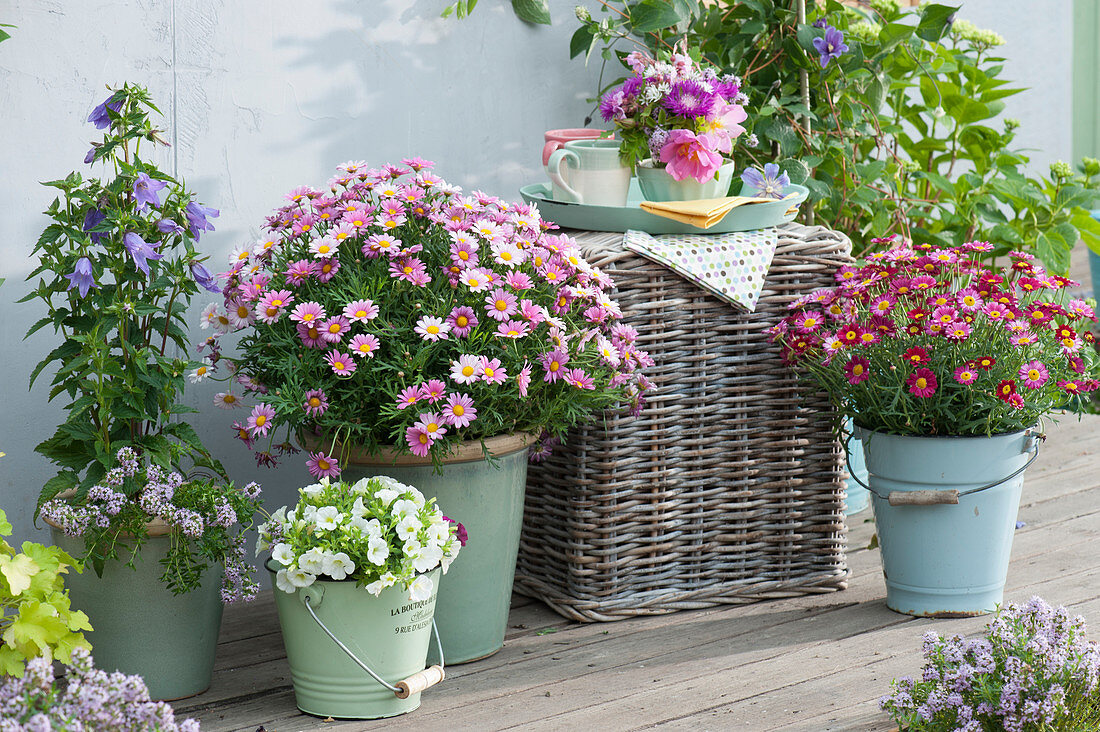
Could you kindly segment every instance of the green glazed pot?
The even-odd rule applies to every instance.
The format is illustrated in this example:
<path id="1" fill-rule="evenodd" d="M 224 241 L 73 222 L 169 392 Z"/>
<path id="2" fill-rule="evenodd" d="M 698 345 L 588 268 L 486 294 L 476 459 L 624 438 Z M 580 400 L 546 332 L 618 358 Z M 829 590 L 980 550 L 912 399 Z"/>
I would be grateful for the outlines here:
<path id="1" fill-rule="evenodd" d="M 220 589 L 224 569 L 222 565 L 211 566 L 203 573 L 200 587 L 182 595 L 173 595 L 160 579 L 164 571 L 160 561 L 168 555 L 171 536 L 150 536 L 142 547 L 133 570 L 126 566 L 125 559 L 106 563 L 102 578 L 88 565 L 80 575 L 72 571 L 65 580 L 73 608 L 85 611 L 94 631 L 84 633 L 91 644 L 96 667 L 109 672 L 117 671 L 143 676 L 154 700 L 175 700 L 199 694 L 210 687 L 223 608 Z M 68 536 L 54 527 L 52 531 L 53 543 L 72 555 L 78 557 L 84 554 L 84 539 Z"/>
<path id="2" fill-rule="evenodd" d="M 486 462 L 480 441 L 461 444 L 444 465 L 442 474 L 435 473 L 429 461 L 406 454 L 388 453 L 376 457 L 352 451 L 341 477 L 349 481 L 385 474 L 420 490 L 428 498 L 434 497 L 443 514 L 465 525 L 469 538 L 443 580 L 439 595 L 436 619 L 446 664 L 459 664 L 487 657 L 502 648 L 508 619 L 523 512 L 530 435 L 520 433 L 492 438 L 484 442 L 495 463 Z"/>
<path id="3" fill-rule="evenodd" d="M 664 167 L 649 167 L 639 164 L 634 167 L 640 190 L 647 200 L 657 202 L 680 201 L 718 198 L 727 196 L 736 167 L 731 160 L 720 167 L 716 177 L 701 183 L 690 176 L 678 181 L 673 178 Z"/>
<path id="4" fill-rule="evenodd" d="M 305 606 L 306 597 L 322 623 L 360 660 L 391 685 L 423 670 L 432 632 L 432 623 L 441 573 L 438 568 L 427 575 L 433 582 L 432 597 L 418 603 L 409 600 L 407 591 L 400 587 L 388 587 L 376 597 L 351 580 L 336 581 L 320 579 L 292 594 L 276 589 L 274 594 L 298 709 L 316 716 L 349 719 L 373 719 L 397 716 L 414 710 L 420 706 L 420 693 L 401 699 L 362 670 L 318 625 Z M 280 565 L 269 559 L 265 566 L 273 575 Z"/>

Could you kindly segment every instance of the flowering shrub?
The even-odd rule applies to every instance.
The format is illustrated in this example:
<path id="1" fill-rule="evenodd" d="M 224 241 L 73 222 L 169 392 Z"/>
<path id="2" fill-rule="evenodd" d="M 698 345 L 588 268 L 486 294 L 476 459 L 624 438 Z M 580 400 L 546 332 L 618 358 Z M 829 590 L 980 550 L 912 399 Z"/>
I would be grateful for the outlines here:
<path id="1" fill-rule="evenodd" d="M 23 678 L 7 678 L 0 682 L 0 732 L 49 732 L 53 730 L 93 730 L 100 732 L 199 732 L 199 723 L 191 719 L 177 721 L 171 706 L 166 703 L 151 701 L 147 687 L 140 676 L 131 676 L 118 672 L 109 673 L 93 668 L 93 659 L 85 649 L 73 650 L 67 682 L 62 685 L 55 684 L 53 669 L 50 660 L 43 656 L 28 661 Z"/>
<path id="2" fill-rule="evenodd" d="M 55 658 L 68 662 L 74 648 L 91 648 L 80 631 L 91 630 L 86 613 L 72 609 L 61 576 L 76 564 L 72 558 L 58 547 L 24 541 L 21 554 L 4 540 L 0 538 L 0 675 L 22 675 L 26 659 L 42 656 L 47 662 Z M 9 536 L 13 529 L 0 509 L 0 537 Z M 4 706 L 0 700 L 0 713 Z"/>
<path id="3" fill-rule="evenodd" d="M 438 461 L 457 440 L 475 440 L 520 430 L 560 435 L 591 412 L 629 398 L 638 409 L 647 383 L 638 369 L 653 362 L 634 345 L 637 331 L 620 323 L 621 311 L 608 295 L 611 279 L 582 259 L 572 238 L 549 234 L 536 209 L 476 193 L 467 196 L 427 171 L 430 163 L 417 159 L 373 170 L 360 163 L 343 164 L 325 192 L 305 187 L 296 189 L 266 223 L 268 234 L 254 245 L 237 247 L 225 274 L 224 302 L 211 304 L 204 316 L 216 332 L 206 343 L 212 372 L 228 363 L 227 374 L 258 400 L 232 427 L 248 447 L 265 437 L 268 445 L 256 453 L 259 464 L 274 463 L 274 431 L 284 425 L 288 433 L 275 451 L 296 451 L 290 441 L 300 429 L 323 435 L 324 449 L 309 454 L 308 469 L 316 478 L 339 475 L 339 450 L 354 442 L 373 450 L 389 444 Z M 241 334 L 239 359 L 225 358 L 219 339 L 234 330 Z M 230 387 L 218 399 L 227 409 L 246 405 Z"/>
<path id="4" fill-rule="evenodd" d="M 276 588 L 288 593 L 310 585 L 321 575 L 337 580 L 351 579 L 376 596 L 385 588 L 400 584 L 414 601 L 426 600 L 432 594 L 433 582 L 426 574 L 440 565 L 445 573 L 465 542 L 465 528 L 443 515 L 432 499 L 428 500 L 416 489 L 385 476 L 361 479 L 354 484 L 322 478 L 321 482 L 301 489 L 298 505 L 289 514 L 283 506 L 261 526 L 257 554 L 271 548 L 272 558 L 280 567 L 276 574 Z"/>
<path id="5" fill-rule="evenodd" d="M 733 140 L 746 130 L 739 124 L 748 118 L 742 105 L 748 99 L 740 90 L 740 79 L 731 75 L 720 76 L 717 69 L 701 60 L 698 50 L 693 49 L 691 56 L 682 44 L 678 50 L 657 60 L 640 51 L 634 51 L 625 58 L 633 73 L 622 85 L 606 93 L 599 102 L 600 113 L 604 120 L 613 123 L 621 139 L 620 155 L 625 164 L 632 165 L 648 158 L 665 165 L 668 172 L 676 181 L 691 176 L 702 183 L 714 178 L 720 168 L 732 154 Z"/>
<path id="6" fill-rule="evenodd" d="M 772 337 L 780 343 L 786 360 L 826 390 L 842 413 L 864 428 L 895 434 L 968 436 L 1006 433 L 1029 427 L 1045 414 L 1076 404 L 1081 395 L 1097 389 L 1100 367 L 1088 321 L 1096 321 L 1094 302 L 1068 298 L 1065 287 L 1078 283 L 1047 273 L 1026 253 L 1012 252 L 1010 268 L 998 271 L 985 268 L 970 256 L 992 248 L 987 242 L 970 242 L 958 248 L 906 247 L 873 253 L 863 267 L 844 266 L 836 274 L 838 286 L 817 290 L 791 303 L 792 314 L 771 329 Z"/>
<path id="7" fill-rule="evenodd" d="M 149 523 L 154 521 L 167 526 L 173 538 L 162 578 L 169 589 L 178 594 L 190 591 L 199 585 L 202 573 L 210 563 L 225 563 L 222 597 L 225 602 L 252 599 L 259 589 L 252 577 L 256 569 L 245 560 L 246 549 L 243 532 L 252 526 L 253 518 L 261 506 L 259 485 L 253 482 L 238 490 L 231 485 L 207 479 L 187 480 L 178 472 L 167 473 L 155 464 L 144 465 L 131 447 L 123 447 L 116 454 L 116 466 L 79 501 L 67 495 L 54 498 L 41 505 L 40 516 L 69 536 L 83 537 L 86 551 L 82 561 L 89 562 L 100 576 L 106 561 L 119 559 L 120 552 L 133 543 L 130 567 L 142 544 L 149 538 Z"/>
<path id="8" fill-rule="evenodd" d="M 79 500 L 111 470 L 117 449 L 128 445 L 165 467 L 175 467 L 185 455 L 221 473 L 191 426 L 177 418 L 179 414 L 196 411 L 178 403 L 186 372 L 196 364 L 174 354 L 186 352 L 188 344 L 184 316 L 191 298 L 201 288 L 218 291 L 194 246 L 202 232 L 214 230 L 209 220 L 219 212 L 197 202 L 185 186 L 141 158 L 142 145 L 165 144 L 148 117 L 155 109 L 146 90 L 127 84 L 94 109 L 89 119 L 105 136 L 88 151 L 85 163 L 103 163 L 113 178 L 85 179 L 78 173 L 45 184 L 62 192 L 45 213 L 52 219 L 33 249 L 41 263 L 27 278 L 39 283 L 23 300 L 40 299 L 47 314 L 30 327 L 27 336 L 49 325 L 62 341 L 32 372 L 31 385 L 47 367 L 56 367 L 49 399 L 65 394 L 68 398 L 66 421 L 35 450 L 60 466 L 61 471 L 44 486 L 38 505 L 65 490 L 76 488 Z"/>
<path id="9" fill-rule="evenodd" d="M 904 678 L 893 682 L 891 694 L 882 698 L 880 704 L 906 732 L 980 732 L 994 729 L 1009 732 L 1039 732 L 1043 730 L 1088 730 L 1100 728 L 1100 700 L 1096 697 L 1100 675 L 1100 651 L 1094 643 L 1087 640 L 1084 620 L 1079 616 L 1071 617 L 1064 607 L 1054 608 L 1037 596 L 1024 605 L 1011 604 L 999 610 L 987 628 L 985 637 L 967 640 L 957 635 L 947 639 L 931 631 L 923 636 L 924 671 L 920 681 Z"/>

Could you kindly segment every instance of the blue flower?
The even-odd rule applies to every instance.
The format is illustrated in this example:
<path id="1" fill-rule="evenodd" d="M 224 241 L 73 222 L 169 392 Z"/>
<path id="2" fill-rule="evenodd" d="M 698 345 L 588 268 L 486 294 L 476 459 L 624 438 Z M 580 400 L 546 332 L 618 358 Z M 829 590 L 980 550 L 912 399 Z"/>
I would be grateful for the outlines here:
<path id="1" fill-rule="evenodd" d="M 199 239 L 201 231 L 215 231 L 214 227 L 207 219 L 218 217 L 220 214 L 219 210 L 195 202 L 191 202 L 186 206 L 185 213 L 188 220 L 191 233 L 197 241 Z"/>
<path id="2" fill-rule="evenodd" d="M 789 177 L 785 171 L 781 172 L 779 166 L 774 163 L 767 163 L 762 172 L 755 168 L 749 168 L 744 171 L 741 178 L 744 183 L 756 189 L 758 196 L 780 199 L 784 196 L 785 189 L 791 185 Z"/>
<path id="3" fill-rule="evenodd" d="M 106 215 L 97 208 L 93 207 L 86 212 L 83 222 L 82 229 L 85 232 L 90 232 L 90 237 L 94 243 L 99 243 L 107 234 L 103 232 L 92 231 L 106 219 Z"/>
<path id="4" fill-rule="evenodd" d="M 209 292 L 220 294 L 222 290 L 215 284 L 213 275 L 200 263 L 193 263 L 190 268 L 193 276 L 197 283 Z"/>
<path id="5" fill-rule="evenodd" d="M 146 205 L 151 204 L 156 208 L 160 208 L 161 204 L 157 192 L 167 187 L 167 184 L 163 181 L 152 179 L 147 173 L 139 173 L 133 185 L 133 192 L 137 206 L 138 211 L 145 210 Z"/>
<path id="6" fill-rule="evenodd" d="M 94 279 L 93 267 L 91 260 L 87 257 L 81 257 L 76 262 L 73 272 L 63 276 L 69 280 L 70 284 L 67 290 L 78 288 L 80 297 L 85 297 L 91 288 L 99 288 Z"/>
<path id="7" fill-rule="evenodd" d="M 133 259 L 137 269 L 147 275 L 149 274 L 148 259 L 158 260 L 162 259 L 163 255 L 157 252 L 155 248 L 150 244 L 144 241 L 137 233 L 131 232 L 127 232 L 124 237 L 124 246 L 130 254 Z"/>
<path id="8" fill-rule="evenodd" d="M 113 95 L 96 107 L 89 116 L 87 121 L 93 123 L 97 129 L 105 129 L 111 126 L 111 120 L 107 110 L 118 113 L 122 103 L 122 97 L 117 98 Z"/>
<path id="9" fill-rule="evenodd" d="M 844 42 L 844 36 L 842 32 L 833 26 L 826 26 L 824 37 L 813 38 L 813 45 L 820 55 L 820 64 L 824 69 L 830 60 L 839 58 L 844 53 L 850 49 Z"/>

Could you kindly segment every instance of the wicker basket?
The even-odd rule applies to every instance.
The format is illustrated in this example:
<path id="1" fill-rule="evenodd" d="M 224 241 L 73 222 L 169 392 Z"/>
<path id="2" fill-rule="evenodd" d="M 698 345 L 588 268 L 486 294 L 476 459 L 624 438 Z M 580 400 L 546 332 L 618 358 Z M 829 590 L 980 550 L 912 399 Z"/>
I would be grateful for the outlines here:
<path id="1" fill-rule="evenodd" d="M 639 346 L 651 353 L 657 364 L 646 372 L 654 384 L 640 418 L 612 414 L 575 432 L 546 462 L 530 467 L 516 590 L 542 600 L 567 617 L 582 621 L 601 621 L 846 588 L 842 458 L 831 431 L 833 415 L 826 399 L 800 388 L 763 331 L 785 314 L 788 302 L 809 290 L 832 283 L 834 269 L 849 261 L 850 242 L 841 233 L 789 224 L 780 228 L 778 247 L 755 313 L 742 313 L 675 274 L 621 247 L 622 235 L 587 232 L 576 235 L 586 257 L 614 278 L 625 321 L 639 330 Z"/>

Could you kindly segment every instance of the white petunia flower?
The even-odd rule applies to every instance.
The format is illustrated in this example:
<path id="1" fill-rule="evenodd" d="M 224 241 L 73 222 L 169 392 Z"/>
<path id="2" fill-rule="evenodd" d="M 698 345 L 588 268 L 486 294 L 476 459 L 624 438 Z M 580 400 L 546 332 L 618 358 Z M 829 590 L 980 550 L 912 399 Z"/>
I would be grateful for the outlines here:
<path id="1" fill-rule="evenodd" d="M 376 496 L 383 504 L 383 505 L 388 507 L 401 493 L 399 491 L 389 488 L 382 488 L 376 492 Z"/>
<path id="2" fill-rule="evenodd" d="M 271 536 L 264 530 L 265 524 L 260 530 L 257 538 L 255 554 L 258 555 L 271 548 Z"/>
<path id="3" fill-rule="evenodd" d="M 369 509 L 364 505 L 362 497 L 357 497 L 350 511 L 351 515 L 357 517 L 364 517 L 369 513 Z"/>
<path id="4" fill-rule="evenodd" d="M 351 488 L 352 492 L 359 494 L 365 494 L 369 489 L 370 478 L 363 478 L 356 482 Z"/>
<path id="5" fill-rule="evenodd" d="M 344 552 L 339 552 L 335 554 L 327 555 L 324 560 L 324 573 L 336 580 L 343 580 L 355 570 L 355 566 L 348 555 Z"/>
<path id="6" fill-rule="evenodd" d="M 287 506 L 282 506 L 272 514 L 269 523 L 285 529 L 288 524 L 286 513 L 287 513 Z"/>
<path id="7" fill-rule="evenodd" d="M 411 486 L 406 486 L 406 491 L 412 495 L 412 500 L 418 507 L 423 507 L 426 500 L 424 495 L 417 489 Z"/>
<path id="8" fill-rule="evenodd" d="M 280 542 L 273 547 L 272 554 L 272 558 L 285 567 L 290 567 L 294 565 L 295 561 L 294 553 L 290 545 Z"/>
<path id="9" fill-rule="evenodd" d="M 294 593 L 296 590 L 296 586 L 292 584 L 288 577 L 288 569 L 280 569 L 276 574 L 276 585 L 279 590 L 288 593 Z"/>
<path id="10" fill-rule="evenodd" d="M 366 590 L 376 596 L 379 595 L 382 590 L 392 586 L 396 583 L 397 578 L 391 572 L 386 572 L 375 582 L 366 585 Z"/>
<path id="11" fill-rule="evenodd" d="M 286 570 L 286 577 L 290 585 L 296 588 L 309 587 L 316 579 L 316 575 L 305 571 L 299 568 L 299 569 Z"/>
<path id="12" fill-rule="evenodd" d="M 456 540 L 455 539 L 450 550 L 444 554 L 440 561 L 440 563 L 443 573 L 446 574 L 450 565 L 458 555 L 461 547 L 461 543 Z"/>
<path id="13" fill-rule="evenodd" d="M 324 532 L 336 530 L 345 517 L 336 507 L 330 506 L 326 506 L 319 509 L 316 514 L 315 523 L 318 532 L 324 531 Z"/>
<path id="14" fill-rule="evenodd" d="M 427 533 L 429 545 L 440 545 L 446 543 L 450 537 L 450 530 L 448 522 L 438 522 L 430 525 L 427 530 Z"/>
<path id="15" fill-rule="evenodd" d="M 432 596 L 433 584 L 429 577 L 422 575 L 415 578 L 408 586 L 410 600 L 416 602 L 427 600 Z"/>
<path id="16" fill-rule="evenodd" d="M 315 575 L 320 574 L 323 570 L 324 566 L 325 554 L 320 548 L 314 547 L 302 554 L 298 559 L 298 568 L 306 572 Z"/>
<path id="17" fill-rule="evenodd" d="M 396 527 L 396 532 L 399 539 L 406 541 L 417 536 L 422 524 L 417 516 L 412 516 L 406 516 L 399 521 Z"/>
<path id="18" fill-rule="evenodd" d="M 414 500 L 400 499 L 393 502 L 391 510 L 393 516 L 398 518 L 415 517 L 419 511 L 419 507 Z"/>
<path id="19" fill-rule="evenodd" d="M 327 485 L 320 483 L 316 483 L 302 488 L 300 492 L 305 496 L 313 498 L 320 494 Z"/>
<path id="20" fill-rule="evenodd" d="M 426 572 L 432 569 L 439 564 L 443 557 L 443 551 L 437 546 L 429 546 L 425 547 L 419 556 L 413 560 L 413 567 L 418 572 Z"/>
<path id="21" fill-rule="evenodd" d="M 409 560 L 415 560 L 420 554 L 424 547 L 416 538 L 409 538 L 404 543 L 402 548 L 405 555 Z"/>
<path id="22" fill-rule="evenodd" d="M 390 553 L 390 549 L 387 541 L 380 537 L 371 537 L 368 543 L 367 559 L 373 564 L 380 566 L 384 564 Z"/>
<path id="23" fill-rule="evenodd" d="M 315 521 L 318 510 L 317 506 L 309 505 L 300 506 L 298 510 L 298 515 L 301 521 L 308 523 L 312 523 Z"/>

